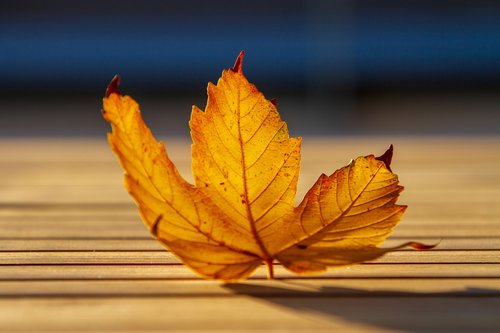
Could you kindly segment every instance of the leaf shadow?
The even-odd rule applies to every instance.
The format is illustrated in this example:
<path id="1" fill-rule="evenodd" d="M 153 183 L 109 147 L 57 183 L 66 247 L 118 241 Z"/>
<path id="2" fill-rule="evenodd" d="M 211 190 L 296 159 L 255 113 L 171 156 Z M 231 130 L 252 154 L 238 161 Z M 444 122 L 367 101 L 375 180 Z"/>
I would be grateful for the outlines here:
<path id="1" fill-rule="evenodd" d="M 330 287 L 321 287 L 315 290 L 300 289 L 300 282 L 280 280 L 272 284 L 247 282 L 238 284 L 227 284 L 223 286 L 236 295 L 246 295 L 292 311 L 297 315 L 319 315 L 328 322 L 337 325 L 339 321 L 360 324 L 364 326 L 408 332 L 419 332 L 433 330 L 448 331 L 452 332 L 461 331 L 479 332 L 484 331 L 500 331 L 500 318 L 498 311 L 500 307 L 500 290 L 476 287 L 469 287 L 462 290 L 439 292 L 417 292 L 386 290 L 371 290 L 360 288 Z"/>

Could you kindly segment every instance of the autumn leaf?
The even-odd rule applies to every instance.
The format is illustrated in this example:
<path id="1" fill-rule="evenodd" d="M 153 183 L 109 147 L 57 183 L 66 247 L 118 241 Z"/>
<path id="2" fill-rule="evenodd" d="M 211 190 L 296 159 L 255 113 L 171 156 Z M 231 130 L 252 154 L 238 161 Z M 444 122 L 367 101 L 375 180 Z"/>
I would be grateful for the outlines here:
<path id="1" fill-rule="evenodd" d="M 157 141 L 143 120 L 138 104 L 130 97 L 119 93 L 119 77 L 115 77 L 107 89 L 102 113 L 113 129 L 107 139 L 125 171 L 125 186 L 137 204 L 143 220 L 153 235 L 193 271 L 204 278 L 234 281 L 245 279 L 263 263 L 267 264 L 269 277 L 273 278 L 273 262 L 278 261 L 288 269 L 298 273 L 322 272 L 329 267 L 349 265 L 375 259 L 388 252 L 408 246 L 420 249 L 430 248 L 422 244 L 413 242 L 387 249 L 376 247 L 384 241 L 399 222 L 407 206 L 396 205 L 396 201 L 402 189 L 395 174 L 390 169 L 392 147 L 378 159 L 372 155 L 358 158 L 329 176 L 322 174 L 306 195 L 298 207 L 294 206 L 299 173 L 301 138 L 289 138 L 287 126 L 280 118 L 275 104 L 264 97 L 253 84 L 248 82 L 242 71 L 243 51 L 232 69 L 224 70 L 217 84 L 208 83 L 208 100 L 205 112 L 193 106 L 190 122 L 192 145 L 192 168 L 195 184 L 190 184 L 183 179 L 170 159 L 163 144 Z"/>

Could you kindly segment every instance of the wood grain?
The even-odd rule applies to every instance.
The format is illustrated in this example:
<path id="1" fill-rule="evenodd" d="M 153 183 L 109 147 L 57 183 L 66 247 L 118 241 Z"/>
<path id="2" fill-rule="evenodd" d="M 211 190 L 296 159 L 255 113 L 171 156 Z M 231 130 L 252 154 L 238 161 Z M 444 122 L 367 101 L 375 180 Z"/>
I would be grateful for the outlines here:
<path id="1" fill-rule="evenodd" d="M 123 188 L 122 172 L 103 139 L 54 138 L 0 139 L 0 303 L 0 330 L 7 332 L 61 332 L 74 331 L 97 332 L 251 332 L 258 330 L 273 332 L 400 332 L 434 331 L 487 332 L 500 331 L 500 145 L 500 137 L 345 137 L 341 138 L 305 138 L 298 201 L 322 172 L 330 173 L 356 156 L 371 153 L 380 154 L 391 142 L 396 148 L 393 169 L 398 173 L 405 189 L 400 198 L 409 208 L 402 222 L 384 246 L 392 246 L 412 239 L 438 245 L 435 250 L 424 252 L 400 250 L 373 262 L 351 267 L 334 269 L 317 276 L 294 276 L 276 264 L 277 280 L 267 282 L 264 267 L 245 283 L 224 285 L 217 282 L 200 280 L 151 237 L 139 218 L 135 207 Z M 167 138 L 169 154 L 178 165 L 181 173 L 190 181 L 189 141 Z"/>

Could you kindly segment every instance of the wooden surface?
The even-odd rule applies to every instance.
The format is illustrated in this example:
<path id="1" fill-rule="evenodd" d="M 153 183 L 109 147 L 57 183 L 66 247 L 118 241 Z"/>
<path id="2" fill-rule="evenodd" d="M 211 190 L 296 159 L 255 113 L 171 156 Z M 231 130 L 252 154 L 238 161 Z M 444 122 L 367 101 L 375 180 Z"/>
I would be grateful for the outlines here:
<path id="1" fill-rule="evenodd" d="M 406 188 L 400 202 L 410 205 L 407 213 L 386 246 L 410 240 L 441 244 L 434 250 L 426 252 L 401 250 L 376 261 L 348 268 L 336 269 L 317 276 L 297 277 L 276 266 L 277 281 L 266 281 L 264 269 L 258 270 L 251 279 L 243 283 L 226 285 L 198 279 L 150 237 L 122 185 L 122 172 L 103 139 L 0 139 L 0 332 L 64 331 L 111 332 L 249 332 L 253 331 L 288 332 L 411 332 L 431 331 L 448 332 L 500 332 L 500 138 L 400 138 L 363 137 L 359 138 L 304 139 L 299 200 L 321 172 L 330 173 L 356 156 L 370 153 L 381 154 L 391 142 L 396 146 L 393 168 Z M 167 139 L 167 148 L 183 174 L 190 179 L 189 142 Z"/>

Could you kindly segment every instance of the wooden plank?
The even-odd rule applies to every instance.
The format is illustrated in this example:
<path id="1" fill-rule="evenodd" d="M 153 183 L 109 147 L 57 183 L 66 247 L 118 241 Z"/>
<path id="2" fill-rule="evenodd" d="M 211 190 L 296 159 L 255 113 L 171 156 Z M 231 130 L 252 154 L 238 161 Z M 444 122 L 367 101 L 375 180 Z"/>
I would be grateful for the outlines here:
<path id="1" fill-rule="evenodd" d="M 12 280 L 79 279 L 192 279 L 197 277 L 185 267 L 177 264 L 163 265 L 127 265 L 58 265 L 0 266 L 0 280 Z M 384 264 L 366 264 L 330 270 L 320 275 L 307 276 L 303 278 L 468 278 L 500 278 L 500 264 L 443 264 L 439 263 L 429 264 Z M 275 274 L 277 278 L 292 278 L 297 276 L 276 265 Z M 264 265 L 256 270 L 253 278 L 264 279 L 268 276 Z"/>
<path id="2" fill-rule="evenodd" d="M 138 215 L 137 210 L 130 199 L 129 202 L 104 204 L 96 203 L 69 203 L 65 205 L 56 203 L 33 203 L 29 204 L 3 203 L 0 204 L 0 223 L 6 224 L 10 221 L 28 222 L 33 221 L 49 221 L 57 219 L 78 220 L 91 221 L 106 218 L 111 221 L 120 220 L 138 220 Z M 463 222 L 470 221 L 480 223 L 500 224 L 494 217 L 500 215 L 500 208 L 488 201 L 476 204 L 475 203 L 465 204 L 459 201 L 455 202 L 448 202 L 432 201 L 425 203 L 415 203 L 410 206 L 405 218 L 414 221 L 413 223 L 422 223 L 433 224 L 437 222 L 448 223 L 454 221 Z"/>
<path id="3" fill-rule="evenodd" d="M 59 138 L 42 137 L 32 138 L 2 138 L 0 141 L 0 149 L 2 153 L 0 156 L 0 164 L 6 162 L 34 163 L 47 162 L 53 163 L 72 162 L 76 162 L 85 163 L 90 160 L 93 161 L 116 162 L 116 158 L 112 154 L 106 140 L 105 135 L 101 138 L 73 138 L 69 137 Z M 188 160 L 190 155 L 190 141 L 180 138 L 171 137 L 164 139 L 168 141 L 167 145 L 169 152 L 173 159 Z"/>
<path id="4" fill-rule="evenodd" d="M 133 213 L 137 215 L 109 217 L 103 216 L 88 217 L 84 216 L 78 217 L 66 217 L 62 216 L 52 217 L 34 217 L 26 218 L 21 216 L 17 218 L 13 217 L 6 218 L 0 217 L 0 238 L 19 237 L 18 233 L 22 232 L 27 237 L 33 238 L 37 235 L 31 235 L 34 229 L 42 231 L 47 234 L 40 234 L 39 237 L 50 237 L 50 232 L 55 237 L 67 232 L 78 233 L 86 233 L 85 230 L 93 231 L 97 234 L 103 236 L 107 233 L 115 233 L 117 229 L 121 229 L 125 232 L 130 233 L 135 231 L 136 237 L 143 236 L 147 230 L 138 214 Z M 454 219 L 414 218 L 404 216 L 397 229 L 420 232 L 424 229 L 429 232 L 440 231 L 449 231 L 453 233 L 463 231 L 472 237 L 474 235 L 468 234 L 474 229 L 488 229 L 494 232 L 500 229 L 500 222 L 493 218 L 472 218 L 468 220 L 461 218 Z M 62 232 L 54 229 L 58 229 L 63 223 L 66 231 Z M 488 236 L 496 236 L 492 234 Z"/>
<path id="5" fill-rule="evenodd" d="M 444 294 L 457 297 L 500 296 L 500 279 L 476 279 L 470 278 L 444 279 L 358 279 L 354 280 L 346 279 L 292 279 L 282 280 L 252 280 L 237 284 L 226 285 L 215 281 L 193 280 L 151 280 L 147 281 L 139 280 L 76 280 L 0 281 L 0 297 L 60 297 L 67 296 L 76 297 L 97 296 L 102 297 L 117 296 L 126 297 L 149 296 L 165 297 L 180 296 L 196 298 L 219 297 L 223 296 L 230 297 L 235 294 L 271 297 L 285 296 L 306 297 L 328 297 L 353 296 L 366 298 L 381 297 L 394 297 L 407 296 L 434 297 Z"/>
<path id="6" fill-rule="evenodd" d="M 6 186 L 16 186 L 27 187 L 32 186 L 41 188 L 49 186 L 65 186 L 70 178 L 72 186 L 76 188 L 89 185 L 96 186 L 112 186 L 117 189 L 121 189 L 122 183 L 121 169 L 115 161 L 105 162 L 106 163 L 89 161 L 87 162 L 69 162 L 63 163 L 59 162 L 29 163 L 25 162 L 17 163 L 0 163 L 1 171 L 14 176 L 1 181 Z M 496 190 L 500 182 L 500 173 L 493 163 L 474 168 L 475 172 L 471 173 L 471 167 L 466 165 L 458 168 L 452 164 L 441 163 L 438 168 L 428 169 L 421 169 L 426 167 L 420 165 L 414 170 L 412 165 L 401 165 L 395 170 L 399 175 L 402 183 L 413 191 L 422 191 L 434 189 L 443 190 L 454 190 L 475 189 L 480 186 L 490 190 Z M 322 162 L 313 166 L 309 166 L 310 162 L 303 160 L 299 186 L 308 187 L 318 178 L 321 173 L 330 173 L 346 164 L 345 162 L 336 164 L 332 163 L 326 164 Z M 182 175 L 190 179 L 190 161 L 186 161 L 176 164 Z"/>
<path id="7" fill-rule="evenodd" d="M 466 156 L 468 163 L 484 165 L 484 153 L 487 152 L 490 161 L 500 161 L 500 153 L 496 148 L 500 147 L 500 138 L 496 136 L 453 136 L 449 137 L 437 136 L 379 136 L 375 137 L 357 136 L 327 137 L 304 136 L 302 146 L 302 154 L 309 159 L 323 161 L 330 159 L 343 160 L 348 162 L 349 159 L 359 155 L 374 153 L 382 153 L 390 143 L 394 144 L 397 156 L 400 156 L 400 160 L 431 162 L 449 161 L 449 163 L 462 162 Z M 31 138 L 1 138 L 0 143 L 0 162 L 11 161 L 28 162 L 55 161 L 59 162 L 70 161 L 88 162 L 90 155 L 94 161 L 115 161 L 104 136 L 100 138 Z M 190 160 L 190 140 L 186 138 L 166 137 L 161 139 L 165 142 L 172 159 L 181 160 Z M 330 152 L 327 157 L 323 152 L 326 148 Z M 468 154 L 457 154 L 457 150 Z"/>
<path id="8" fill-rule="evenodd" d="M 93 239 L 60 239 L 56 238 L 46 239 L 2 239 L 0 242 L 0 251 L 5 252 L 15 252 L 38 251 L 42 252 L 53 251 L 165 251 L 159 242 L 148 236 L 142 239 L 115 239 L 111 238 Z M 500 237 L 482 237 L 474 238 L 465 236 L 465 238 L 420 238 L 417 240 L 427 244 L 434 244 L 440 242 L 436 250 L 500 250 Z M 390 247 L 417 239 L 414 237 L 397 237 L 391 236 L 383 245 L 383 247 Z"/>
<path id="9" fill-rule="evenodd" d="M 255 331 L 288 332 L 331 332 L 335 330 L 346 332 L 415 331 L 478 332 L 495 332 L 500 325 L 500 319 L 497 312 L 500 305 L 500 298 L 468 297 L 463 298 L 449 297 L 445 294 L 438 297 L 428 297 L 364 298 L 362 302 L 356 297 L 315 298 L 293 297 L 253 297 L 245 295 L 234 295 L 229 303 L 227 297 L 215 297 L 196 299 L 189 297 L 139 297 L 123 299 L 119 297 L 105 298 L 79 298 L 71 300 L 64 298 L 32 299 L 0 299 L 0 320 L 4 331 L 40 331 L 44 332 L 75 331 L 95 332 L 120 331 L 153 332 L 168 331 L 197 332 L 201 331 L 218 332 L 246 332 Z M 466 315 L 458 315 L 466 309 Z"/>
<path id="10" fill-rule="evenodd" d="M 87 204 L 96 203 L 107 203 L 111 204 L 120 203 L 130 203 L 130 199 L 121 183 L 112 185 L 106 184 L 92 185 L 94 184 L 84 184 L 76 186 L 70 186 L 70 184 L 61 184 L 57 185 L 51 184 L 35 186 L 29 185 L 17 185 L 3 186 L 0 190 L 0 199 L 5 203 L 39 203 L 37 204 L 66 203 L 70 204 L 81 203 Z M 438 189 L 427 188 L 422 190 L 412 189 L 406 186 L 407 190 L 402 195 L 402 200 L 408 203 L 427 203 L 440 202 L 452 204 L 457 202 L 462 204 L 473 205 L 481 204 L 486 205 L 498 204 L 500 191 L 498 188 L 483 188 L 479 186 L 475 188 L 449 189 L 444 188 Z M 317 177 L 299 187 L 297 195 L 298 199 L 302 198 L 307 190 L 316 181 Z M 76 174 L 70 177 L 77 177 Z"/>
<path id="11" fill-rule="evenodd" d="M 429 237 L 440 237 L 444 238 L 451 237 L 489 237 L 487 236 L 496 237 L 500 236 L 499 231 L 500 231 L 497 225 L 456 225 L 455 228 L 451 225 L 443 226 L 437 226 L 426 228 L 411 227 L 406 224 L 401 223 L 394 231 L 393 236 L 412 238 L 417 239 Z"/>
<path id="12" fill-rule="evenodd" d="M 35 239 L 54 238 L 63 239 L 130 238 L 134 238 L 147 239 L 151 237 L 147 229 L 138 221 L 134 223 L 113 226 L 113 224 L 104 222 L 93 224 L 92 227 L 84 223 L 78 224 L 74 224 L 68 223 L 65 228 L 58 227 L 63 223 L 44 224 L 40 223 L 29 227 L 20 228 L 14 224 L 2 227 L 0 225 L 0 239 Z M 394 231 L 394 236 L 408 238 L 415 240 L 426 238 L 469 237 L 500 237 L 500 224 L 496 225 L 487 224 L 483 225 L 461 224 L 435 225 L 424 228 L 423 227 L 402 222 Z"/>
<path id="13" fill-rule="evenodd" d="M 0 265 L 68 265 L 72 264 L 79 265 L 111 264 L 116 265 L 122 264 L 145 265 L 157 265 L 176 264 L 180 262 L 173 254 L 167 251 L 156 251 L 152 252 L 136 251 L 108 251 L 104 252 L 90 251 L 82 252 L 78 251 L 66 252 L 62 251 L 54 252 L 31 252 L 0 252 Z M 426 251 L 401 250 L 396 252 L 388 253 L 383 257 L 371 263 L 399 264 L 412 263 L 440 263 L 444 264 L 453 263 L 473 263 L 496 264 L 500 263 L 500 250 L 476 251 L 468 251 L 458 250 L 444 251 L 440 250 Z"/>
<path id="14" fill-rule="evenodd" d="M 121 217 L 138 217 L 137 209 L 131 200 L 124 202 L 77 202 L 73 203 L 53 202 L 0 202 L 0 219 L 5 220 L 6 218 L 23 216 L 28 218 L 73 217 Z M 472 205 L 466 205 L 462 202 L 441 202 L 438 200 L 429 202 L 419 202 L 409 208 L 404 217 L 420 218 L 427 220 L 431 217 L 439 220 L 452 218 L 457 219 L 479 218 L 491 220 L 500 215 L 500 206 L 479 202 Z"/>
<path id="15" fill-rule="evenodd" d="M 14 224 L 20 228 L 36 226 L 42 226 L 46 224 L 62 223 L 69 224 L 80 224 L 84 223 L 103 224 L 111 227 L 117 224 L 134 224 L 140 220 L 136 207 L 126 208 L 124 212 L 119 210 L 113 211 L 102 212 L 90 206 L 86 210 L 83 206 L 81 212 L 68 212 L 66 215 L 62 210 L 48 211 L 43 212 L 37 211 L 30 211 L 29 207 L 19 211 L 13 212 L 8 212 L 7 209 L 0 209 L 0 227 L 8 227 Z M 409 221 L 405 224 L 422 227 L 421 225 L 429 226 L 447 224 L 457 224 L 461 225 L 476 224 L 500 225 L 499 221 L 494 218 L 500 214 L 500 209 L 495 208 L 475 214 L 476 206 L 470 211 L 466 208 L 453 210 L 454 206 L 448 207 L 452 211 L 439 212 L 437 207 L 432 210 L 427 207 L 422 207 L 418 204 L 415 206 L 411 206 L 403 221 Z"/>
<path id="16" fill-rule="evenodd" d="M 21 251 L 38 251 L 42 252 L 51 251 L 140 251 L 164 251 L 163 247 L 155 240 L 150 237 L 149 238 L 139 239 L 72 239 L 71 241 L 58 239 L 4 239 L 0 241 L 0 251 L 6 252 Z M 488 243 L 478 242 L 480 244 L 486 244 Z"/>

